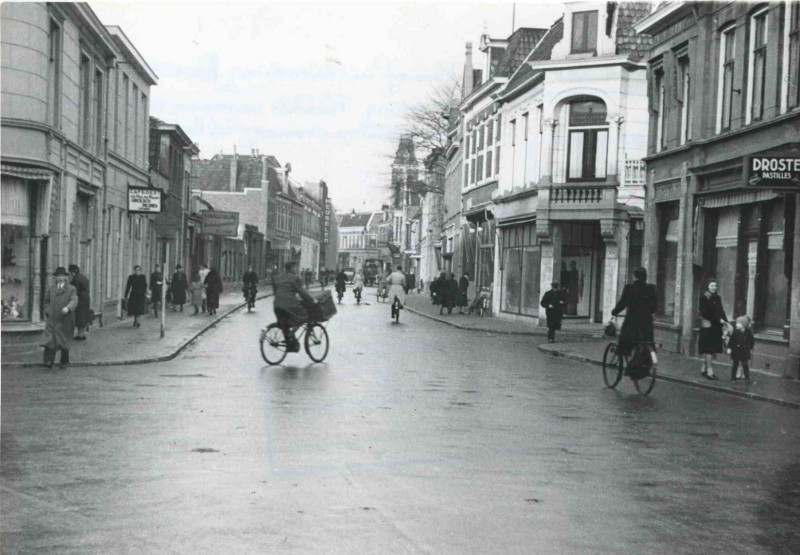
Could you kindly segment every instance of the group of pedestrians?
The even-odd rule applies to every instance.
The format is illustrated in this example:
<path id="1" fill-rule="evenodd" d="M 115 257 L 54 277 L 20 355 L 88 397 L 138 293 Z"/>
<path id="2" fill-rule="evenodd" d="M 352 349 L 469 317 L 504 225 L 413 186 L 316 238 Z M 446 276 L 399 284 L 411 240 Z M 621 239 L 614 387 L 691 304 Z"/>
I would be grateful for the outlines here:
<path id="1" fill-rule="evenodd" d="M 444 310 L 451 314 L 454 307 L 458 307 L 458 314 L 465 314 L 465 309 L 468 305 L 469 274 L 466 271 L 457 282 L 454 273 L 450 273 L 449 277 L 445 272 L 441 272 L 439 276 L 430 283 L 430 292 L 433 305 L 440 305 L 440 315 L 444 314 Z"/>
<path id="2" fill-rule="evenodd" d="M 221 277 L 215 268 L 202 265 L 190 285 L 181 264 L 177 264 L 171 279 L 167 283 L 168 289 L 167 298 L 174 311 L 183 311 L 183 306 L 190 300 L 195 309 L 195 315 L 202 311 L 214 316 L 219 306 L 219 297 L 223 290 Z M 148 302 L 148 290 L 154 317 L 158 317 L 158 311 L 161 307 L 164 282 L 164 277 L 158 265 L 150 275 L 149 288 L 147 279 L 141 270 L 141 266 L 135 265 L 132 274 L 128 277 L 123 298 L 123 303 L 128 315 L 133 317 L 133 327 L 140 327 L 139 317 L 145 314 Z"/>

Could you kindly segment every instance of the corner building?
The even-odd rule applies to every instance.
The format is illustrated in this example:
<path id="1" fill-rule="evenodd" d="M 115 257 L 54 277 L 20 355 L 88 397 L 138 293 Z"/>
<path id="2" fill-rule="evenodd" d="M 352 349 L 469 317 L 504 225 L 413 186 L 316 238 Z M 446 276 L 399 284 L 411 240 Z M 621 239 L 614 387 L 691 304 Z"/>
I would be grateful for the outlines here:
<path id="1" fill-rule="evenodd" d="M 800 249 L 797 192 L 753 186 L 748 170 L 751 157 L 800 158 L 800 93 L 797 86 L 800 69 L 800 2 L 777 2 L 757 4 L 692 2 L 665 5 L 637 24 L 637 31 L 651 35 L 654 43 L 648 57 L 649 120 L 645 263 L 660 294 L 656 328 L 657 338 L 667 347 L 686 354 L 695 354 L 700 322 L 698 311 L 699 298 L 712 278 L 718 282 L 722 304 L 730 319 L 745 314 L 754 319 L 755 344 L 753 366 L 797 377 L 800 358 L 800 313 L 800 285 L 793 278 L 800 270 Z M 800 183 L 800 172 L 794 172 L 795 183 Z"/>

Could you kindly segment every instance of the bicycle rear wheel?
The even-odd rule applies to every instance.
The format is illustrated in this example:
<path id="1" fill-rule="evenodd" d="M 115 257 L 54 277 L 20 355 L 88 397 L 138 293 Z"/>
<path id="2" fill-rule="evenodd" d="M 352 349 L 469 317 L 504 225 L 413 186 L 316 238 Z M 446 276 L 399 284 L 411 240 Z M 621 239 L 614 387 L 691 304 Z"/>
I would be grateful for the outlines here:
<path id="1" fill-rule="evenodd" d="M 287 347 L 283 332 L 277 323 L 272 323 L 264 330 L 262 330 L 260 338 L 260 349 L 262 357 L 269 365 L 276 365 L 283 361 L 287 353 Z"/>
<path id="2" fill-rule="evenodd" d="M 602 371 L 605 384 L 610 388 L 615 388 L 621 379 L 623 372 L 623 359 L 616 353 L 617 344 L 612 342 L 606 348 L 603 357 Z"/>
<path id="3" fill-rule="evenodd" d="M 652 346 L 643 346 L 642 348 L 648 349 L 651 361 L 651 365 L 648 374 L 638 379 L 633 379 L 635 387 L 638 393 L 643 396 L 647 396 L 653 390 L 657 377 L 657 358 Z"/>
<path id="4" fill-rule="evenodd" d="M 307 325 L 304 342 L 306 352 L 311 359 L 316 362 L 321 362 L 326 358 L 329 348 L 328 334 L 325 328 L 320 323 L 311 323 Z"/>

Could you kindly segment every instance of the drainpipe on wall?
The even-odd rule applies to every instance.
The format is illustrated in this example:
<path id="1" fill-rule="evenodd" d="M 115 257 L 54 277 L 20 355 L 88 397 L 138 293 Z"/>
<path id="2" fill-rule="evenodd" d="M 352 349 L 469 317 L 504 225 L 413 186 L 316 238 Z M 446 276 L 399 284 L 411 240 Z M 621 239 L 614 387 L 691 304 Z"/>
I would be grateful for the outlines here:
<path id="1" fill-rule="evenodd" d="M 102 214 L 100 220 L 101 224 L 99 242 L 99 259 L 105 262 L 100 265 L 99 276 L 99 286 L 98 290 L 100 295 L 99 302 L 99 309 L 96 313 L 100 315 L 100 324 L 102 327 L 103 317 L 104 300 L 106 297 L 106 281 L 104 274 L 105 265 L 111 262 L 105 258 L 105 253 L 107 249 L 107 240 L 105 232 L 106 228 L 107 210 L 108 166 L 108 152 L 109 148 L 108 125 L 109 102 L 110 96 L 110 77 L 115 66 L 113 64 L 106 67 L 107 84 L 106 89 L 105 109 L 106 117 L 104 139 L 104 157 L 105 169 L 103 177 L 102 210 Z"/>

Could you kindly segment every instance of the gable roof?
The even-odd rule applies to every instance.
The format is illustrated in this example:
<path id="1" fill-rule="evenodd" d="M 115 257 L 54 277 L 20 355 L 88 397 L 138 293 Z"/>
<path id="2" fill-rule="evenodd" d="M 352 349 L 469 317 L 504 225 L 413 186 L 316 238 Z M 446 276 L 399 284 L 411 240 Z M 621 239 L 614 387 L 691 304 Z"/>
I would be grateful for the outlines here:
<path id="1" fill-rule="evenodd" d="M 545 60 L 550 59 L 553 47 L 563 38 L 563 17 L 555 21 L 548 31 L 543 35 L 535 46 L 529 52 L 526 59 L 522 63 L 519 68 L 513 75 L 507 84 L 505 88 L 508 92 L 512 90 L 535 71 L 526 62 Z"/>
<path id="2" fill-rule="evenodd" d="M 342 215 L 339 224 L 339 228 L 350 227 L 357 227 L 366 228 L 373 214 L 372 212 L 366 212 L 364 213 L 347 213 Z"/>

